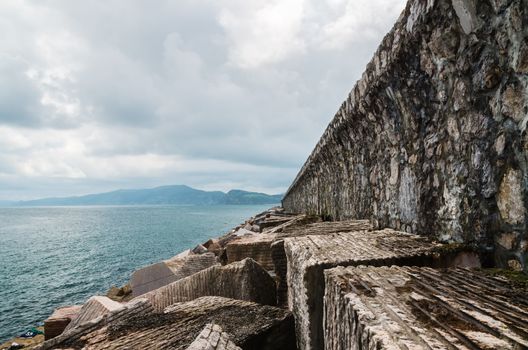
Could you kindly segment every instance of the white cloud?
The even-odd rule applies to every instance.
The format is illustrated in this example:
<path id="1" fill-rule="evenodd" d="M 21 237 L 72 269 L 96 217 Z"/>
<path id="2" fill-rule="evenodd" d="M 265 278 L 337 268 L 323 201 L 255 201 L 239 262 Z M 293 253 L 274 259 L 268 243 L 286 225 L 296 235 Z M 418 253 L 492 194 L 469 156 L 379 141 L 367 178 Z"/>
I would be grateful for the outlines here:
<path id="1" fill-rule="evenodd" d="M 339 8 L 342 14 L 334 20 L 323 25 L 321 29 L 321 35 L 316 43 L 325 49 L 341 49 L 348 46 L 352 43 L 366 42 L 379 40 L 379 33 L 386 29 L 388 23 L 399 15 L 403 8 L 406 2 L 405 0 L 381 0 L 377 1 L 365 0 L 345 1 L 330 1 L 335 8 Z"/>
<path id="2" fill-rule="evenodd" d="M 265 64 L 278 62 L 292 54 L 302 52 L 305 44 L 300 36 L 303 14 L 304 0 L 268 0 L 251 2 L 241 1 L 232 3 L 230 7 L 222 10 L 219 17 L 219 21 L 225 30 L 229 41 L 232 46 L 229 51 L 230 63 L 242 68 L 255 68 Z"/>
<path id="3" fill-rule="evenodd" d="M 0 109 L 0 198 L 26 198 L 87 193 L 113 189 L 183 183 L 201 188 L 227 190 L 235 187 L 272 192 L 285 190 L 364 67 L 383 36 L 390 28 L 403 7 L 403 0 L 271 0 L 231 0 L 220 2 L 209 0 L 147 3 L 137 0 L 116 0 L 100 3 L 59 0 L 5 0 L 0 3 Z"/>

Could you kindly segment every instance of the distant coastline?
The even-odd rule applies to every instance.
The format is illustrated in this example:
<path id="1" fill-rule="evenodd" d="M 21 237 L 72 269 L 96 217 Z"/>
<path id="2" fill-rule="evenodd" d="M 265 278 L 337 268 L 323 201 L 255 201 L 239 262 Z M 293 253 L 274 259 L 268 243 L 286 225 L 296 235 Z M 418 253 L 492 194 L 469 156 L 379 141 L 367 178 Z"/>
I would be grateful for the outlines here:
<path id="1" fill-rule="evenodd" d="M 206 191 L 195 189 L 185 185 L 174 185 L 172 186 L 164 186 L 148 189 L 141 189 L 119 190 L 109 192 L 80 196 L 53 198 L 47 198 L 23 201 L 0 201 L 0 206 L 5 207 L 62 206 L 84 206 L 95 205 L 99 206 L 124 205 L 241 205 L 266 204 L 276 204 L 280 203 L 283 196 L 282 194 L 271 195 L 263 193 L 238 190 L 232 190 L 226 193 L 221 191 Z"/>

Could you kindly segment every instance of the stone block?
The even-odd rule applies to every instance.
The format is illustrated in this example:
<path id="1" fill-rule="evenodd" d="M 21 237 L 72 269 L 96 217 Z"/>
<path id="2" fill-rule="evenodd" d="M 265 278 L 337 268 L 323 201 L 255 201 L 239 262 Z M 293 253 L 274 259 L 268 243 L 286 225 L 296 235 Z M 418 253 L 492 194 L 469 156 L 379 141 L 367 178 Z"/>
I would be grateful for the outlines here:
<path id="1" fill-rule="evenodd" d="M 271 254 L 270 246 L 275 239 L 275 234 L 261 234 L 257 235 L 245 236 L 231 242 L 226 246 L 227 262 L 230 263 L 242 260 L 246 258 L 250 258 L 258 262 L 265 270 L 273 270 L 274 266 Z"/>
<path id="2" fill-rule="evenodd" d="M 130 282 L 132 290 L 132 296 L 136 297 L 161 287 L 177 280 L 177 278 L 171 269 L 170 269 L 165 262 L 158 262 L 135 271 L 132 275 Z"/>
<path id="3" fill-rule="evenodd" d="M 441 245 L 436 243 L 432 243 L 423 237 L 390 230 L 361 231 L 323 235 L 304 236 L 285 238 L 284 243 L 288 266 L 287 278 L 288 288 L 288 305 L 295 315 L 299 349 L 321 349 L 323 345 L 323 320 L 324 270 L 338 266 L 354 266 L 367 264 L 376 266 L 393 265 L 433 265 L 439 258 L 436 252 Z"/>
<path id="4" fill-rule="evenodd" d="M 209 323 L 205 327 L 195 340 L 186 350 L 243 350 L 231 341 L 231 337 L 228 333 L 224 332 L 222 328 L 218 325 Z"/>
<path id="5" fill-rule="evenodd" d="M 236 299 L 256 302 L 261 304 L 272 305 L 276 305 L 276 289 L 275 282 L 271 276 L 257 263 L 248 257 L 247 259 L 224 266 L 217 265 L 203 270 L 192 275 L 174 282 L 168 285 L 140 296 L 140 298 L 146 298 L 151 302 L 155 310 L 161 311 L 168 306 L 178 302 L 188 301 L 205 296 L 218 296 Z"/>
<path id="6" fill-rule="evenodd" d="M 288 303 L 288 296 L 287 273 L 287 260 L 286 255 L 284 249 L 284 240 L 277 240 L 271 244 L 270 248 L 271 250 L 271 254 L 274 266 L 275 278 L 277 286 L 277 306 L 283 307 L 287 307 Z"/>
<path id="7" fill-rule="evenodd" d="M 82 306 L 78 312 L 77 316 L 70 322 L 64 331 L 67 331 L 85 323 L 119 309 L 123 307 L 123 304 L 112 300 L 110 298 L 103 296 L 93 296 Z"/>
<path id="8" fill-rule="evenodd" d="M 79 313 L 81 309 L 82 305 L 73 305 L 59 308 L 54 311 L 51 316 L 47 318 L 44 322 L 44 334 L 46 340 L 53 338 L 61 334 L 72 320 L 76 318 Z"/>
<path id="9" fill-rule="evenodd" d="M 178 255 L 168 260 L 156 263 L 135 271 L 132 275 L 130 283 L 132 290 L 132 297 L 136 297 L 161 287 L 209 267 L 217 263 L 214 253 L 192 254 L 188 252 L 184 252 L 185 254 Z"/>
<path id="10" fill-rule="evenodd" d="M 305 225 L 290 226 L 282 230 L 278 235 L 279 238 L 313 235 L 325 235 L 340 232 L 363 231 L 369 231 L 374 228 L 369 220 L 344 220 L 342 221 L 330 221 L 309 223 Z"/>
<path id="11" fill-rule="evenodd" d="M 363 267 L 339 267 L 325 271 L 324 324 L 325 350 L 372 349 L 523 349 L 528 347 L 528 304 L 525 297 L 528 290 L 519 289 L 506 280 L 490 277 L 483 273 L 475 270 L 459 269 L 437 270 L 429 268 L 407 267 Z"/>
<path id="12" fill-rule="evenodd" d="M 319 235 L 330 234 L 338 232 L 346 232 L 362 230 L 371 230 L 373 225 L 367 220 L 353 220 L 333 222 L 313 222 L 313 218 L 309 219 L 309 223 L 301 224 L 300 221 L 307 219 L 304 215 L 294 219 L 295 221 L 290 225 L 282 227 L 278 233 L 276 233 L 276 237 L 270 247 L 277 286 L 277 306 L 287 306 L 288 302 L 287 267 L 287 260 L 284 248 L 284 238 L 289 237 L 294 237 L 312 235 Z"/>
<path id="13" fill-rule="evenodd" d="M 130 349 L 185 350 L 192 344 L 207 325 L 213 323 L 229 334 L 232 343 L 243 349 L 266 350 L 286 350 L 295 349 L 295 335 L 292 315 L 286 310 L 245 301 L 216 297 L 204 297 L 188 302 L 175 304 L 165 309 L 162 313 L 156 312 L 147 299 L 135 299 L 122 308 L 74 329 L 46 342 L 40 346 L 40 350 L 73 348 L 90 350 L 109 349 Z"/>

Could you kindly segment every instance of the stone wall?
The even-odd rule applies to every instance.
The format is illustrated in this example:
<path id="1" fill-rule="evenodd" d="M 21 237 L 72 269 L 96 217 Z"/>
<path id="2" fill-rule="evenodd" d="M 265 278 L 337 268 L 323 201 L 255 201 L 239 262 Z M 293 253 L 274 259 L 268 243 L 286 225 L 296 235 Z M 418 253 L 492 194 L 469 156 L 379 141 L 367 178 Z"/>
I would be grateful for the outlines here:
<path id="1" fill-rule="evenodd" d="M 322 215 L 330 219 L 370 219 L 376 228 L 386 227 L 433 236 L 442 241 L 472 243 L 482 252 L 495 252 L 497 265 L 526 269 L 528 263 L 526 226 L 527 222 L 528 140 L 526 129 L 528 119 L 528 0 L 410 0 L 391 32 L 386 35 L 363 75 L 342 105 L 286 194 L 282 204 L 287 211 Z"/>

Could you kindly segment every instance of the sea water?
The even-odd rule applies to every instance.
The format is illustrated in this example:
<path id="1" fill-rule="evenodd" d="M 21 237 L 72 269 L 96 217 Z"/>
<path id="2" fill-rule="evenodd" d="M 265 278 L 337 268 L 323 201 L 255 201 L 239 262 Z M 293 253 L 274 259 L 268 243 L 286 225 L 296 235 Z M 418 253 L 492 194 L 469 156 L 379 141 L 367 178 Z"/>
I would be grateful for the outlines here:
<path id="1" fill-rule="evenodd" d="M 120 286 L 128 282 L 132 272 L 141 267 L 173 256 L 184 250 L 223 234 L 246 219 L 273 205 L 220 205 L 216 206 L 133 206 L 0 208 L 0 343 L 38 324 L 51 314 L 55 308 L 64 305 L 80 304 L 93 295 L 104 295 L 112 285 Z"/>

